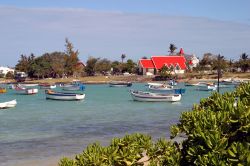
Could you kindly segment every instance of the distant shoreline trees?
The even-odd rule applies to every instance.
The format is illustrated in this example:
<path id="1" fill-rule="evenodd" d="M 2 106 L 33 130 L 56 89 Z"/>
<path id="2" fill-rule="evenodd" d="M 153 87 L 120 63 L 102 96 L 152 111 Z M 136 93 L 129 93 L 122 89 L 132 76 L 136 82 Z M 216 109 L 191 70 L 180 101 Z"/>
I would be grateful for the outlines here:
<path id="1" fill-rule="evenodd" d="M 128 59 L 126 63 L 123 62 L 126 57 L 125 53 L 121 55 L 122 62 L 115 61 L 113 62 L 105 58 L 101 59 L 102 58 L 89 57 L 86 63 L 86 67 L 83 63 L 79 62 L 79 51 L 77 50 L 75 51 L 72 43 L 66 38 L 65 40 L 66 44 L 65 45 L 66 49 L 65 52 L 57 52 L 57 51 L 50 53 L 45 53 L 40 56 L 36 56 L 32 53 L 28 56 L 22 54 L 15 67 L 16 70 L 27 73 L 29 78 L 35 78 L 40 79 L 52 77 L 53 78 L 71 77 L 78 76 L 88 75 L 89 76 L 93 76 L 97 74 L 107 75 L 108 74 L 121 74 L 125 72 L 133 73 L 137 73 L 137 64 L 130 59 Z M 84 66 L 82 68 L 81 64 Z"/>
<path id="2" fill-rule="evenodd" d="M 33 53 L 29 56 L 23 55 L 22 54 L 18 62 L 15 67 L 16 71 L 21 71 L 27 73 L 29 77 L 34 78 L 41 78 L 52 77 L 57 78 L 55 77 L 73 76 L 77 70 L 77 64 L 79 60 L 78 56 L 79 52 L 73 50 L 73 45 L 66 37 L 66 51 L 64 52 L 58 52 L 46 53 L 41 56 L 35 57 Z"/>

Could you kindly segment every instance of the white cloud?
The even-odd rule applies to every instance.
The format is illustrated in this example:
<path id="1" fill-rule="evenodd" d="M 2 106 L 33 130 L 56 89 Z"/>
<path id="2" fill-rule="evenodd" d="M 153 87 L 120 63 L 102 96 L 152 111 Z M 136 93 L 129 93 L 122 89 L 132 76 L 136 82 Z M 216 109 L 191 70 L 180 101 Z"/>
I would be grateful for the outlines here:
<path id="1" fill-rule="evenodd" d="M 135 60 L 143 56 L 159 55 L 168 54 L 169 43 L 173 43 L 178 47 L 183 47 L 186 53 L 194 53 L 200 56 L 207 52 L 211 52 L 216 54 L 220 53 L 229 58 L 237 59 L 242 52 L 250 53 L 250 26 L 248 25 L 230 22 L 225 22 L 202 18 L 141 14 L 136 14 L 117 12 L 102 12 L 83 9 L 31 8 L 0 7 L 0 42 L 0 55 L 6 57 L 1 59 L 0 65 L 15 65 L 21 54 L 28 54 L 33 53 L 36 55 L 40 55 L 46 52 L 59 51 L 64 51 L 65 38 L 68 37 L 69 39 L 80 52 L 81 59 L 86 60 L 89 55 L 108 58 L 114 60 L 119 60 L 122 53 L 127 54 L 127 58 L 131 58 Z"/>

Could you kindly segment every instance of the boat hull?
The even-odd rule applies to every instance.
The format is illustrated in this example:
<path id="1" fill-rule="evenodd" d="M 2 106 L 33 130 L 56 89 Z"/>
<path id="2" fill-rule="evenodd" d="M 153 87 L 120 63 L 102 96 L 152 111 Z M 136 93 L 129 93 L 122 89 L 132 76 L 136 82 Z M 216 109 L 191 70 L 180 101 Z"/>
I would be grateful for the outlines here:
<path id="1" fill-rule="evenodd" d="M 13 100 L 11 101 L 0 103 L 0 109 L 4 109 L 11 108 L 15 107 L 17 103 L 16 100 Z"/>

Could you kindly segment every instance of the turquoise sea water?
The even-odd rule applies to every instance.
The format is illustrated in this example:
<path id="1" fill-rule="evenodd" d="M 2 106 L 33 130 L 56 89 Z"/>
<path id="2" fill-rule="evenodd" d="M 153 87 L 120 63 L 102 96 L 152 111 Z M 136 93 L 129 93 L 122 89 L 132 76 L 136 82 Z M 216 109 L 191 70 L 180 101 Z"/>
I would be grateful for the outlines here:
<path id="1" fill-rule="evenodd" d="M 100 85 L 86 85 L 86 90 L 83 92 L 87 95 L 84 101 L 64 101 L 46 100 L 44 90 L 39 89 L 39 94 L 30 96 L 26 95 L 18 95 L 12 90 L 8 90 L 7 94 L 0 94 L 0 102 L 16 99 L 18 105 L 14 108 L 4 110 L 0 110 L 0 165 L 10 165 L 19 161 L 30 159 L 45 159 L 54 156 L 67 156 L 82 152 L 83 148 L 93 142 L 98 141 L 107 146 L 111 138 L 116 136 L 121 137 L 128 133 L 140 132 L 152 135 L 154 139 L 161 137 L 169 137 L 169 127 L 173 124 L 177 123 L 181 112 L 191 110 L 193 103 L 198 103 L 200 99 L 209 96 L 212 92 L 198 91 L 193 87 L 186 87 L 186 93 L 182 96 L 182 100 L 176 103 L 156 102 L 137 102 L 133 101 L 129 93 L 129 89 L 134 89 L 147 90 L 145 84 L 139 83 L 128 88 L 124 87 L 120 88 L 110 87 L 106 84 Z M 221 89 L 221 92 L 227 91 L 231 91 L 233 87 L 229 88 Z M 178 87 L 184 87 L 182 83 Z M 60 88 L 55 89 L 60 91 Z"/>

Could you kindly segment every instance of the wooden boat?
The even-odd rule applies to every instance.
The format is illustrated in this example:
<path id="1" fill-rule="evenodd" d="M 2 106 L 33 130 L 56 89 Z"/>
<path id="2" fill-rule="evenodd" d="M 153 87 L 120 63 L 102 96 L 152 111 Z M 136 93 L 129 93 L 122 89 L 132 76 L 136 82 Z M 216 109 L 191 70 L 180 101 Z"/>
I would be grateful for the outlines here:
<path id="1" fill-rule="evenodd" d="M 109 86 L 112 87 L 128 87 L 132 86 L 132 83 L 131 82 L 121 81 L 113 81 L 109 83 Z"/>
<path id="2" fill-rule="evenodd" d="M 56 87 L 55 83 L 54 85 L 48 84 L 39 84 L 41 90 L 42 89 L 52 89 L 56 88 Z"/>
<path id="3" fill-rule="evenodd" d="M 34 88 L 26 88 L 20 85 L 18 85 L 13 89 L 17 92 L 15 93 L 26 95 L 30 95 L 37 94 L 38 93 L 38 89 Z"/>
<path id="4" fill-rule="evenodd" d="M 4 88 L 0 87 L 0 93 L 6 93 L 7 92 L 6 88 Z"/>
<path id="5" fill-rule="evenodd" d="M 46 98 L 46 99 L 61 100 L 81 100 L 85 98 L 85 94 L 71 93 L 56 92 L 51 90 L 45 90 Z"/>
<path id="6" fill-rule="evenodd" d="M 85 90 L 85 86 L 82 84 L 77 85 L 75 84 L 67 84 L 69 85 L 65 85 L 61 86 L 63 90 L 68 91 L 77 91 L 81 90 L 81 91 Z"/>
<path id="7" fill-rule="evenodd" d="M 0 109 L 3 109 L 15 107 L 17 103 L 16 100 L 10 100 L 12 101 L 4 102 L 0 103 Z"/>
<path id="8" fill-rule="evenodd" d="M 165 101 L 169 102 L 173 102 L 180 101 L 181 99 L 181 94 L 169 94 L 155 93 L 139 91 L 135 91 L 131 90 L 130 92 L 133 99 L 133 100 L 138 101 L 144 101 L 155 102 L 162 101 L 167 102 Z"/>

